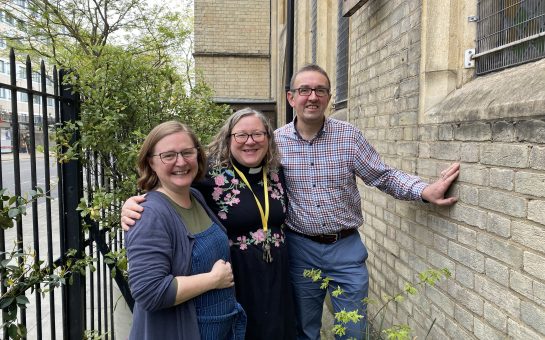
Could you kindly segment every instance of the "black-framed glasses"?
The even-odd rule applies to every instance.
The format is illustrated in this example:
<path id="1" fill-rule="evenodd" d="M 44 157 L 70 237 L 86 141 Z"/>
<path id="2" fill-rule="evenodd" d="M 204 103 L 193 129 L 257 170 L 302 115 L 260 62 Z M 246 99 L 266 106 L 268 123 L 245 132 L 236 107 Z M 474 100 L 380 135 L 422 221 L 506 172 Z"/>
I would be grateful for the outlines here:
<path id="1" fill-rule="evenodd" d="M 300 87 L 301 88 L 291 89 L 292 92 L 296 92 L 301 96 L 310 96 L 313 90 L 315 92 L 316 96 L 321 97 L 323 97 L 329 95 L 329 93 L 330 89 L 321 87 L 318 88 Z"/>
<path id="2" fill-rule="evenodd" d="M 234 137 L 234 138 L 237 143 L 242 144 L 246 143 L 249 137 L 251 137 L 253 141 L 257 143 L 259 142 L 263 142 L 268 134 L 264 131 L 258 131 L 250 134 L 246 133 L 234 133 L 230 135 Z"/>
<path id="3" fill-rule="evenodd" d="M 161 161 L 165 164 L 172 164 L 176 162 L 178 160 L 178 156 L 182 156 L 185 160 L 193 160 L 197 158 L 198 154 L 198 149 L 197 147 L 193 147 L 191 148 L 183 149 L 183 150 L 179 152 L 171 151 L 164 152 L 157 154 L 151 155 L 151 157 L 160 157 Z"/>

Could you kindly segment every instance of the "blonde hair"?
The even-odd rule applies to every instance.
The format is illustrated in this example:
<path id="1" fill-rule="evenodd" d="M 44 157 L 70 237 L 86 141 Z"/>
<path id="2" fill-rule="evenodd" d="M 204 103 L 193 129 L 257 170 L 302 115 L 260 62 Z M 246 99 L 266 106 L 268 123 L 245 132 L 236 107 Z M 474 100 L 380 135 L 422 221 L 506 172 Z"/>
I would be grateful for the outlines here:
<path id="1" fill-rule="evenodd" d="M 232 168 L 230 145 L 231 136 L 233 127 L 242 119 L 249 116 L 254 116 L 260 119 L 264 126 L 268 137 L 268 149 L 264 160 L 269 169 L 277 169 L 280 163 L 279 156 L 279 152 L 274 137 L 274 131 L 267 117 L 262 113 L 254 109 L 247 107 L 233 113 L 226 121 L 209 145 L 208 148 L 210 164 L 214 167 L 223 167 Z"/>
<path id="2" fill-rule="evenodd" d="M 137 183 L 139 190 L 149 191 L 156 187 L 159 183 L 159 179 L 156 173 L 154 172 L 149 163 L 149 159 L 152 155 L 153 149 L 158 142 L 165 137 L 176 133 L 183 132 L 189 135 L 198 151 L 197 161 L 198 165 L 197 174 L 195 180 L 201 179 L 204 175 L 206 170 L 206 155 L 197 137 L 191 129 L 184 124 L 177 121 L 168 121 L 158 125 L 151 130 L 144 141 L 139 152 L 137 164 L 139 176 Z"/>

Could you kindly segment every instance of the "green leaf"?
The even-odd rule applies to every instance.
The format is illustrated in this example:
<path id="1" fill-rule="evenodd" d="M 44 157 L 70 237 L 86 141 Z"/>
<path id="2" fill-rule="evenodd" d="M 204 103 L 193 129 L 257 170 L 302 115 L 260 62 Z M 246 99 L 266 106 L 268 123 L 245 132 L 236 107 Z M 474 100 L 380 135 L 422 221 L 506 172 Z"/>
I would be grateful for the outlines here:
<path id="1" fill-rule="evenodd" d="M 14 224 L 13 220 L 2 211 L 2 212 L 0 215 L 0 228 L 4 229 L 5 230 L 12 228 L 14 225 Z"/>
<path id="2" fill-rule="evenodd" d="M 3 309 L 7 307 L 13 303 L 15 299 L 16 298 L 11 297 L 8 297 L 0 299 L 0 308 Z"/>
<path id="3" fill-rule="evenodd" d="M 16 300 L 18 305 L 24 305 L 29 304 L 29 302 L 28 298 L 24 295 L 19 295 L 21 296 L 17 296 Z"/>
<path id="4" fill-rule="evenodd" d="M 13 219 L 19 215 L 20 215 L 20 210 L 17 208 L 10 208 L 8 212 L 8 217 L 12 219 Z"/>

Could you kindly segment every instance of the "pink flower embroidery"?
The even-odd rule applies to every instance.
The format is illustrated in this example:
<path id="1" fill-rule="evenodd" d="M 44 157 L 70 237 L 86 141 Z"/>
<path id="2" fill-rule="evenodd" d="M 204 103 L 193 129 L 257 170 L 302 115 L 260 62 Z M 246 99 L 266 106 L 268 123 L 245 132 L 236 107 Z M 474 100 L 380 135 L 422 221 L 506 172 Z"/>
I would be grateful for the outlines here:
<path id="1" fill-rule="evenodd" d="M 221 195 L 223 192 L 222 188 L 218 187 L 215 187 L 213 192 L 212 195 L 213 199 L 217 201 L 218 200 L 220 199 Z"/>
<path id="2" fill-rule="evenodd" d="M 218 176 L 214 178 L 214 179 L 216 186 L 223 186 L 221 185 L 225 184 L 225 177 L 222 175 L 218 175 Z"/>
<path id="3" fill-rule="evenodd" d="M 227 219 L 227 216 L 225 212 L 221 211 L 219 212 L 218 213 L 219 218 L 224 220 Z"/>
<path id="4" fill-rule="evenodd" d="M 236 195 L 240 194 L 240 191 L 236 189 L 233 189 L 232 192 L 235 196 Z"/>
<path id="5" fill-rule="evenodd" d="M 263 231 L 263 229 L 260 229 L 253 233 L 251 233 L 252 237 L 256 240 L 256 243 L 259 243 L 264 241 L 266 237 Z"/>
<path id="6" fill-rule="evenodd" d="M 274 233 L 273 236 L 275 247 L 280 247 L 280 243 L 281 237 L 280 239 L 280 234 L 276 233 Z"/>
<path id="7" fill-rule="evenodd" d="M 232 180 L 231 178 L 231 182 L 233 185 L 237 185 L 239 184 L 239 180 L 235 178 L 233 178 Z"/>
<path id="8" fill-rule="evenodd" d="M 272 180 L 276 182 L 280 181 L 279 180 L 279 177 L 277 173 L 271 173 L 271 175 L 270 175 Z"/>
<path id="9" fill-rule="evenodd" d="M 237 237 L 237 242 L 238 240 L 240 244 L 239 247 L 241 250 L 245 250 L 247 249 L 246 236 L 241 236 Z"/>

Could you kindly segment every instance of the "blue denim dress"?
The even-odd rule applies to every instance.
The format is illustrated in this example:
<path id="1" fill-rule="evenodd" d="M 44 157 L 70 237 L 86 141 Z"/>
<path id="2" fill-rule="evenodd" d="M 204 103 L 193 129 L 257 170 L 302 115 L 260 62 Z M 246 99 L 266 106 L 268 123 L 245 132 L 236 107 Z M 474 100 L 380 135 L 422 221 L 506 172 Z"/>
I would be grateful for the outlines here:
<path id="1" fill-rule="evenodd" d="M 211 290 L 194 298 L 199 328 L 201 336 L 201 340 L 243 340 L 245 335 L 246 321 L 246 316 L 244 311 L 240 305 L 236 300 L 234 286 L 230 288 Z M 217 260 L 222 259 L 229 260 L 229 249 L 228 240 L 226 234 L 217 224 L 213 223 L 211 227 L 200 233 L 194 234 L 195 240 L 192 252 L 192 275 L 209 272 Z"/>

